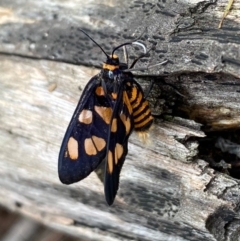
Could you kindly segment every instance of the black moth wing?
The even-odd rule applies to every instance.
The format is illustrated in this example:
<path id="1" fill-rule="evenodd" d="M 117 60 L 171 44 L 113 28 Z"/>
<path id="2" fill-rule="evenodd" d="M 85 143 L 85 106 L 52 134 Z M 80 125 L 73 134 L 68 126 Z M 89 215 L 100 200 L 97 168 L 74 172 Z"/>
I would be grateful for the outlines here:
<path id="1" fill-rule="evenodd" d="M 106 155 L 107 140 L 108 136 L 109 124 L 107 124 L 95 110 L 96 106 L 101 107 L 102 103 L 99 103 L 98 97 L 95 93 L 96 88 L 101 85 L 99 79 L 98 74 L 89 81 L 84 90 L 65 134 L 59 154 L 58 169 L 59 178 L 63 184 L 69 184 L 80 181 L 90 174 L 99 165 Z M 109 104 L 107 98 L 104 102 L 105 106 Z"/>
<path id="2" fill-rule="evenodd" d="M 125 158 L 128 152 L 128 139 L 133 129 L 133 122 L 132 109 L 129 100 L 128 96 L 128 92 L 131 91 L 131 86 L 127 85 L 124 80 L 118 92 L 117 101 L 113 111 L 112 120 L 110 127 L 108 139 L 108 145 L 106 157 L 105 177 L 104 186 L 105 192 L 105 196 L 108 206 L 112 204 L 118 191 L 119 183 L 120 172 L 125 160 Z M 135 83 L 134 79 L 131 79 L 131 82 L 127 83 L 131 84 Z"/>

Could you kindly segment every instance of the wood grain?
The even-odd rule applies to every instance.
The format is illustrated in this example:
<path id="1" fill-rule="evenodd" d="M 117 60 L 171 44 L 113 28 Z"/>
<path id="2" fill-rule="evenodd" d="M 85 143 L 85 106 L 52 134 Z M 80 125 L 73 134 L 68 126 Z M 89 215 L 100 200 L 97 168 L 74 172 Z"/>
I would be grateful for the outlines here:
<path id="1" fill-rule="evenodd" d="M 196 155 L 197 142 L 188 142 L 192 144 L 188 148 L 176 140 L 176 138 L 183 139 L 190 136 L 201 137 L 205 135 L 199 130 L 181 126 L 177 124 L 166 122 L 156 125 L 150 134 L 150 142 L 147 146 L 134 135 L 130 138 L 129 154 L 121 176 L 120 192 L 112 208 L 107 207 L 104 198 L 102 185 L 94 173 L 80 183 L 69 186 L 62 185 L 57 176 L 57 162 L 60 143 L 72 114 L 80 93 L 77 86 L 82 86 L 97 70 L 47 61 L 29 60 L 13 57 L 1 57 L 0 71 L 5 74 L 1 76 L 1 152 L 1 204 L 16 210 L 15 203 L 21 203 L 20 211 L 48 223 L 51 226 L 59 227 L 67 222 L 70 226 L 65 227 L 66 232 L 71 229 L 73 224 L 78 223 L 86 229 L 86 225 L 102 228 L 103 223 L 109 229 L 114 229 L 116 233 L 127 232 L 130 237 L 141 237 L 138 233 L 141 229 L 143 234 L 153 238 L 160 230 L 155 230 L 154 225 L 150 220 L 154 217 L 158 223 L 163 217 L 169 219 L 166 225 L 174 225 L 173 220 L 183 219 L 187 222 L 187 214 L 180 209 L 183 195 L 188 195 L 186 187 L 191 184 L 191 190 L 197 189 L 192 197 L 196 198 L 196 193 L 202 193 L 205 186 L 211 178 L 210 174 L 202 176 L 198 164 L 190 165 L 182 161 L 190 160 Z M 47 88 L 52 83 L 57 83 L 57 88 L 51 92 Z M 198 217 L 204 220 L 208 211 Z M 125 220 L 130 211 L 133 218 Z M 187 225 L 185 225 L 179 229 L 180 234 Z M 197 207 L 189 199 L 193 209 Z M 147 218 L 150 211 L 152 218 Z M 9 68 L 13 71 L 3 71 Z M 135 221 L 139 219 L 137 227 Z"/>

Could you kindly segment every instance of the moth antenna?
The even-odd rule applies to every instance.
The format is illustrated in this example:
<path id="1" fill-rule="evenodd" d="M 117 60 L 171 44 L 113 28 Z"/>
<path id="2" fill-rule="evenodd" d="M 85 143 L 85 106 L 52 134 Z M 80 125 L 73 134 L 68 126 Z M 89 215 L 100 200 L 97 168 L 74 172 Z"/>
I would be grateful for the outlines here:
<path id="1" fill-rule="evenodd" d="M 131 45 L 133 43 L 131 42 L 128 42 L 124 43 L 114 48 L 112 52 L 112 56 L 113 56 L 115 51 L 120 48 L 127 45 Z"/>
<path id="2" fill-rule="evenodd" d="M 98 43 L 89 36 L 84 30 L 80 29 L 77 29 L 80 31 L 85 34 L 88 38 L 100 48 L 105 55 L 106 55 L 107 59 L 109 59 L 109 56 Z"/>
<path id="3" fill-rule="evenodd" d="M 114 48 L 112 52 L 112 57 L 114 53 L 117 49 L 118 49 L 124 46 L 129 45 L 138 45 L 142 47 L 143 49 L 144 54 L 148 53 L 147 52 L 145 45 L 139 42 L 135 41 L 133 42 L 127 42 L 120 45 Z"/>

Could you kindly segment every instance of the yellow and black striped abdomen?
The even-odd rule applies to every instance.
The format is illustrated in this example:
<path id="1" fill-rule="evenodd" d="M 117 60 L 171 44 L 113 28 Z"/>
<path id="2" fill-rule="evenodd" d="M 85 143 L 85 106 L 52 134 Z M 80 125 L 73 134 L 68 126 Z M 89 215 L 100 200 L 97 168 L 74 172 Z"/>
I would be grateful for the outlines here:
<path id="1" fill-rule="evenodd" d="M 129 98 L 131 106 L 132 106 L 134 123 L 134 129 L 137 131 L 143 131 L 148 130 L 153 122 L 153 118 L 151 114 L 151 112 L 148 101 L 144 98 L 143 93 L 141 89 L 137 88 L 137 86 L 134 86 L 132 89 L 130 98 Z"/>

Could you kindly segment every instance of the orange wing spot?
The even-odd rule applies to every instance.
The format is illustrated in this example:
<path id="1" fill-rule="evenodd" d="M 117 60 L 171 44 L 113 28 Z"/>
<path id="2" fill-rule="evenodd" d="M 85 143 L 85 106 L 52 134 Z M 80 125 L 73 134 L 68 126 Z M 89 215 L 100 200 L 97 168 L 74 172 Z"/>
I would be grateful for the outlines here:
<path id="1" fill-rule="evenodd" d="M 129 134 L 131 128 L 131 124 L 129 116 L 128 119 L 125 114 L 120 114 L 120 117 L 125 127 L 126 133 L 127 134 Z"/>
<path id="2" fill-rule="evenodd" d="M 115 117 L 112 121 L 111 130 L 111 132 L 116 132 L 117 130 L 117 120 Z"/>
<path id="3" fill-rule="evenodd" d="M 99 96 L 104 96 L 105 94 L 103 87 L 99 86 L 98 86 L 95 91 L 95 93 Z"/>
<path id="4" fill-rule="evenodd" d="M 116 166 L 118 163 L 118 159 L 116 149 L 115 147 L 114 154 L 114 162 Z"/>
<path id="5" fill-rule="evenodd" d="M 77 140 L 72 137 L 70 137 L 67 144 L 67 148 L 69 155 L 70 159 L 75 160 L 77 160 L 79 155 L 78 150 L 78 144 Z"/>
<path id="6" fill-rule="evenodd" d="M 132 105 L 132 107 L 133 109 L 139 106 L 142 100 L 143 96 L 141 92 L 139 92 L 136 100 Z"/>
<path id="7" fill-rule="evenodd" d="M 136 116 L 142 112 L 146 107 L 147 105 L 148 107 L 148 101 L 146 100 L 141 104 L 141 108 L 140 106 L 134 113 L 133 111 L 133 116 Z"/>
<path id="8" fill-rule="evenodd" d="M 92 111 L 84 109 L 83 109 L 80 114 L 78 120 L 83 123 L 85 124 L 89 124 L 92 123 Z"/>
<path id="9" fill-rule="evenodd" d="M 130 115 L 132 114 L 133 110 L 132 111 L 132 106 L 131 105 L 127 94 L 126 91 L 123 91 L 123 100 L 127 107 Z"/>
<path id="10" fill-rule="evenodd" d="M 96 155 L 97 153 L 97 151 L 91 138 L 86 138 L 84 142 L 84 146 L 85 150 L 88 155 Z"/>
<path id="11" fill-rule="evenodd" d="M 147 111 L 142 113 L 143 114 L 138 117 L 139 118 L 134 118 L 134 122 L 136 123 L 139 122 L 147 116 L 149 116 L 150 115 L 151 117 L 151 112 L 150 107 Z"/>
<path id="12" fill-rule="evenodd" d="M 106 145 L 106 141 L 104 139 L 93 135 L 92 138 L 93 141 L 98 151 L 101 151 Z"/>
<path id="13" fill-rule="evenodd" d="M 112 174 L 113 170 L 113 156 L 111 151 L 109 149 L 108 154 L 108 161 L 107 159 L 108 164 L 108 168 L 107 169 L 110 174 Z"/>
<path id="14" fill-rule="evenodd" d="M 123 146 L 121 144 L 117 143 L 115 147 L 115 164 L 117 165 L 118 164 L 118 160 L 122 157 L 123 151 Z"/>
<path id="15" fill-rule="evenodd" d="M 136 87 L 133 87 L 131 93 L 131 95 L 130 102 L 136 101 L 135 100 L 137 97 L 138 91 Z"/>
<path id="16" fill-rule="evenodd" d="M 134 124 L 134 128 L 137 129 L 142 128 L 148 124 L 149 122 L 153 120 L 153 117 L 151 116 L 150 115 L 147 119 L 142 122 L 138 123 L 139 124 Z"/>
<path id="17" fill-rule="evenodd" d="M 107 124 L 110 124 L 111 119 L 112 115 L 112 109 L 109 107 L 95 106 L 95 108 L 94 106 L 95 110 L 102 118 Z"/>
<path id="18" fill-rule="evenodd" d="M 119 69 L 119 65 L 112 65 L 104 63 L 103 65 L 103 69 L 105 69 L 113 71 L 117 69 Z"/>
<path id="19" fill-rule="evenodd" d="M 116 100 L 117 98 L 117 93 L 112 92 L 114 93 L 111 94 L 113 99 Z"/>

